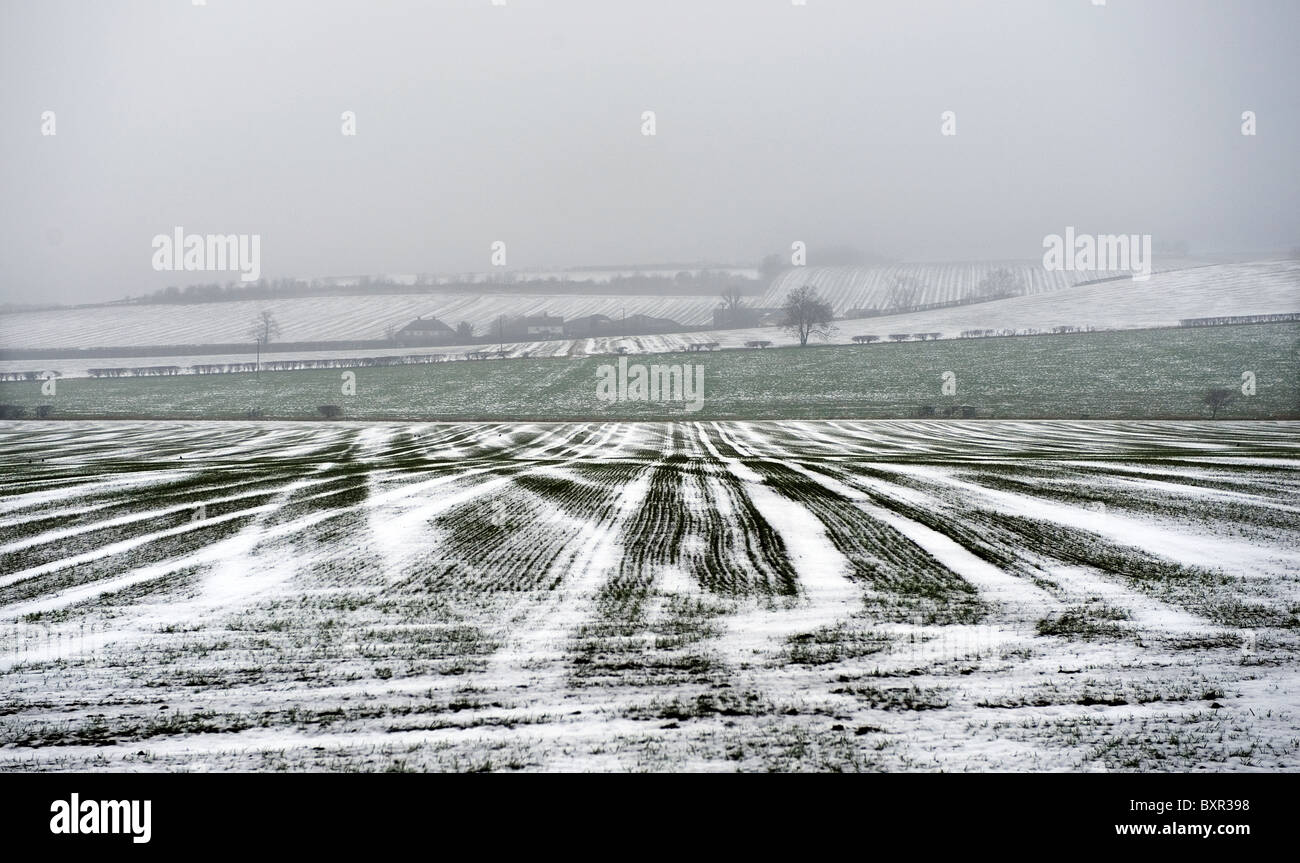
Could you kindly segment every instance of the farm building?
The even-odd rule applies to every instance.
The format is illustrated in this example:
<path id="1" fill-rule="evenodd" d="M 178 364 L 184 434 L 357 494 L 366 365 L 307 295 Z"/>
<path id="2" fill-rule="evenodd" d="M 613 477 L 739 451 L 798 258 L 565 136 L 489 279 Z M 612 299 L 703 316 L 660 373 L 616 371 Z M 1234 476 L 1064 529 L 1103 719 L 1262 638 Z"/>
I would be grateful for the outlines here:
<path id="1" fill-rule="evenodd" d="M 602 314 L 594 314 L 566 321 L 564 328 L 565 336 L 571 338 L 586 338 L 602 336 L 623 336 L 650 335 L 680 332 L 687 328 L 673 319 L 657 317 L 643 314 L 635 314 L 624 317 L 612 318 Z"/>
<path id="2" fill-rule="evenodd" d="M 491 335 L 511 340 L 521 341 L 563 338 L 565 334 L 565 322 L 563 317 L 543 313 L 539 315 L 506 317 L 491 328 Z"/>
<path id="3" fill-rule="evenodd" d="M 778 308 L 767 308 L 743 306 L 731 307 L 719 306 L 713 310 L 713 328 L 718 329 L 735 329 L 774 325 L 778 323 L 782 315 L 782 310 Z"/>
<path id="4" fill-rule="evenodd" d="M 400 343 L 414 343 L 449 342 L 453 340 L 456 332 L 452 328 L 436 318 L 429 318 L 417 317 L 395 333 L 394 339 Z"/>

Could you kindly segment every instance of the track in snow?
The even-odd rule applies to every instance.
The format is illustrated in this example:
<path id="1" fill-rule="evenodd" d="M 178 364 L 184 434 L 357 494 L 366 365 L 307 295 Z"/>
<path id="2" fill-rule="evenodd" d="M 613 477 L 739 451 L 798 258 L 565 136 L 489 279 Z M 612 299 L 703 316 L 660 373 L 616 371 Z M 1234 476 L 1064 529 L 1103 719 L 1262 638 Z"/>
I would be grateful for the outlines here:
<path id="1" fill-rule="evenodd" d="M 806 421 L 737 423 L 413 424 L 20 423 L 0 426 L 6 484 L 0 503 L 0 768 L 79 769 L 422 768 L 451 769 L 1293 769 L 1297 763 L 1298 469 L 1296 423 Z"/>

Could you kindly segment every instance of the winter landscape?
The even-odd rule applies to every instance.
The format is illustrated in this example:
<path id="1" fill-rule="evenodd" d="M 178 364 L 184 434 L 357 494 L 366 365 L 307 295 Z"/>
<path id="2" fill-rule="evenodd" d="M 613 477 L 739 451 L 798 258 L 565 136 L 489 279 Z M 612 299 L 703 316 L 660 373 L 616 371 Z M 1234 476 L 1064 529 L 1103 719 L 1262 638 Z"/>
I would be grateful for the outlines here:
<path id="1" fill-rule="evenodd" d="M 812 422 L 445 424 L 51 424 L 6 429 L 3 564 L 5 723 L 0 759 L 8 769 L 707 770 L 1293 770 L 1297 763 L 1298 441 L 1295 423 Z"/>
<path id="2" fill-rule="evenodd" d="M 0 10 L 2 132 L 0 320 L 0 772 L 1292 772 L 1300 770 L 1300 191 L 1295 6 L 1282 3 L 917 3 L 440 3 L 98 3 L 92 10 L 53 1 Z"/>

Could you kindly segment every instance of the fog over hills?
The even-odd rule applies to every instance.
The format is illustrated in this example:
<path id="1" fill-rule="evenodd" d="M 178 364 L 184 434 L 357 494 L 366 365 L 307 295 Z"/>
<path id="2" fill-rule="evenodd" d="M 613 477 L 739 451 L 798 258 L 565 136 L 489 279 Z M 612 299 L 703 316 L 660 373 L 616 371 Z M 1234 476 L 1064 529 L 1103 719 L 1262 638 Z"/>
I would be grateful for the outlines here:
<path id="1" fill-rule="evenodd" d="M 181 305 L 153 304 L 28 312 L 0 316 L 0 341 L 21 357 L 23 348 L 69 349 L 58 357 L 0 359 L 0 374 L 39 367 L 77 378 L 96 366 L 192 365 L 244 361 L 249 357 L 231 353 L 175 355 L 182 346 L 247 341 L 248 326 L 260 309 L 273 310 L 282 325 L 284 342 L 383 338 L 388 327 L 420 315 L 444 315 L 450 321 L 472 318 L 480 341 L 490 337 L 493 320 L 513 310 L 590 315 L 608 312 L 616 328 L 620 311 L 668 316 L 696 330 L 678 332 L 530 340 L 500 339 L 507 356 L 574 356 L 621 351 L 635 353 L 675 351 L 706 342 L 737 349 L 761 340 L 776 345 L 795 344 L 794 336 L 777 326 L 712 329 L 707 324 L 719 300 L 707 297 L 468 295 L 401 295 L 326 297 Z M 1056 327 L 1119 329 L 1177 326 L 1184 319 L 1223 316 L 1258 316 L 1300 312 L 1300 262 L 1277 261 L 1193 267 L 1156 273 L 1146 283 L 1123 279 L 1060 287 L 1004 299 L 860 318 L 838 319 L 829 343 L 848 343 L 855 335 L 872 334 L 883 340 L 891 333 L 936 333 L 938 338 L 957 338 L 967 331 L 1049 331 Z M 792 272 L 776 278 L 766 295 L 772 297 L 803 274 L 822 286 L 839 311 L 867 302 L 877 286 L 870 269 L 825 268 L 804 274 Z M 440 354 L 456 360 L 479 348 L 470 343 L 433 347 L 372 346 L 365 349 L 287 350 L 282 346 L 269 356 L 277 360 Z M 111 360 L 76 356 L 77 349 L 113 347 Z M 173 345 L 162 354 L 129 349 L 141 345 Z"/>
<path id="2" fill-rule="evenodd" d="M 1044 235 L 1066 229 L 1147 234 L 1197 253 L 1260 256 L 1300 245 L 1300 122 L 1294 42 L 1300 7 L 1293 3 L 1174 0 L 1107 4 L 1014 0 L 997 4 L 926 2 L 878 4 L 816 0 L 804 6 L 724 0 L 641 3 L 392 0 L 362 14 L 346 3 L 235 1 L 208 4 L 49 0 L 0 8 L 0 75 L 24 86 L 0 88 L 0 182 L 7 200 L 0 217 L 0 300 L 23 303 L 100 301 L 213 279 L 213 274 L 153 270 L 150 240 L 173 230 L 261 236 L 261 276 L 488 271 L 493 242 L 504 242 L 509 267 L 533 270 L 622 262 L 726 262 L 747 267 L 805 241 L 812 266 L 827 247 L 845 244 L 890 260 L 1036 259 Z M 1257 116 L 1257 135 L 1240 134 L 1244 110 Z M 57 134 L 42 135 L 45 111 L 57 121 Z M 356 135 L 344 135 L 344 112 L 354 115 Z M 948 110 L 956 135 L 940 134 Z M 644 134 L 647 111 L 654 113 L 654 135 Z"/>

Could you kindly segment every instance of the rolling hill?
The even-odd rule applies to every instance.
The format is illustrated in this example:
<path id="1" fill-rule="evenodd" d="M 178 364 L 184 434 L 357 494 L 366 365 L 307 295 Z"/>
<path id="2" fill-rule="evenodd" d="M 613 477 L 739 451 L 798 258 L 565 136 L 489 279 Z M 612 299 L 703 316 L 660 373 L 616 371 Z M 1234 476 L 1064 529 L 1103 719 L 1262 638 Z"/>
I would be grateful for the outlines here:
<path id="1" fill-rule="evenodd" d="M 346 332 L 381 338 L 385 324 L 429 313 L 454 322 L 472 314 L 488 321 L 510 309 L 565 311 L 567 317 L 601 307 L 614 313 L 652 308 L 655 314 L 684 322 L 704 320 L 715 302 L 710 298 L 652 297 L 546 297 L 458 296 L 450 299 L 406 295 L 377 297 L 331 297 L 260 303 L 250 302 L 86 308 L 0 315 L 0 345 L 5 348 L 143 344 L 166 337 L 179 344 L 244 339 L 258 308 L 272 308 L 280 322 L 283 340 L 342 338 Z M 1144 283 L 1124 280 L 1061 287 L 1009 299 L 893 315 L 839 321 L 831 343 L 846 343 L 859 334 L 940 333 L 942 338 L 955 338 L 970 329 L 1047 330 L 1061 325 L 1103 330 L 1175 326 L 1184 318 L 1300 312 L 1300 261 L 1271 261 L 1207 266 L 1157 273 Z M 622 348 L 633 354 L 681 350 L 706 341 L 724 348 L 740 348 L 755 340 L 788 345 L 795 340 L 777 326 L 737 330 L 699 331 L 663 335 L 508 343 L 503 347 L 508 356 L 557 356 L 603 354 Z M 242 355 L 194 355 L 178 359 L 150 354 L 136 354 L 112 359 L 0 360 L 0 371 L 57 370 L 66 377 L 85 376 L 87 367 L 217 363 L 248 359 Z M 471 347 L 453 346 L 418 350 L 409 348 L 288 352 L 274 353 L 276 360 L 439 353 L 460 359 Z M 840 302 L 857 302 L 842 292 Z"/>

